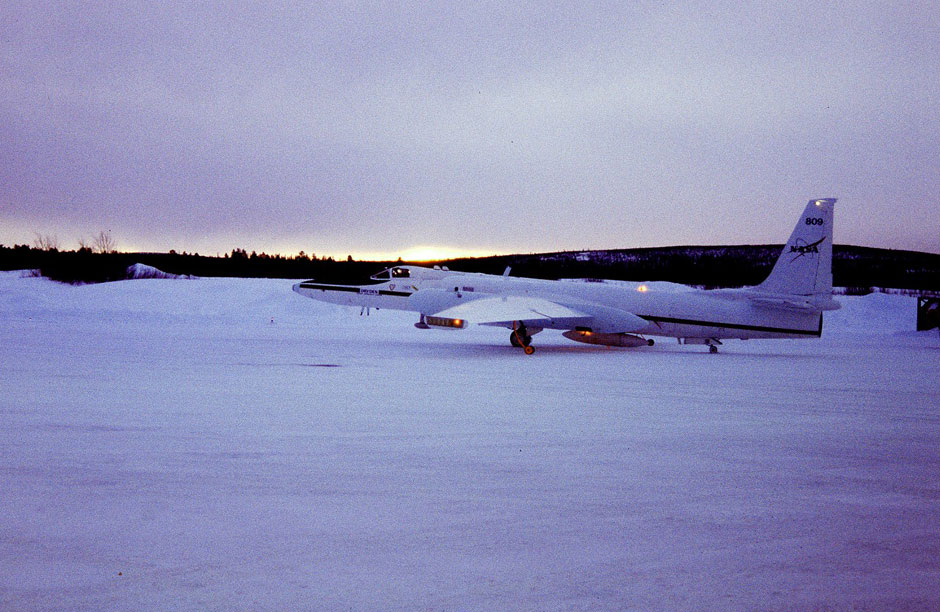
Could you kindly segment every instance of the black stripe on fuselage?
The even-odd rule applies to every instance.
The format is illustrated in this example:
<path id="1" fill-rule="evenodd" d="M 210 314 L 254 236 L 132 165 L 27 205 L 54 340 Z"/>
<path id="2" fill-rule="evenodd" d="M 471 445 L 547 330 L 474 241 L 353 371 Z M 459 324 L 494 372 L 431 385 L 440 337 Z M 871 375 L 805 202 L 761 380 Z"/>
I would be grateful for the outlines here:
<path id="1" fill-rule="evenodd" d="M 822 316 L 820 316 L 818 330 L 807 330 L 782 328 L 714 322 L 643 315 L 637 315 L 646 320 L 655 323 L 667 323 L 687 325 L 741 330 L 772 333 L 803 335 L 817 337 L 821 336 L 822 330 Z"/>
<path id="2" fill-rule="evenodd" d="M 301 283 L 300 287 L 304 289 L 313 289 L 326 291 L 349 292 L 360 294 L 362 287 L 306 283 Z M 373 291 L 377 291 L 377 295 L 388 296 L 408 297 L 412 292 L 406 292 L 389 290 L 371 290 L 366 287 L 366 292 Z M 364 293 L 364 295 L 375 295 L 375 293 Z"/>

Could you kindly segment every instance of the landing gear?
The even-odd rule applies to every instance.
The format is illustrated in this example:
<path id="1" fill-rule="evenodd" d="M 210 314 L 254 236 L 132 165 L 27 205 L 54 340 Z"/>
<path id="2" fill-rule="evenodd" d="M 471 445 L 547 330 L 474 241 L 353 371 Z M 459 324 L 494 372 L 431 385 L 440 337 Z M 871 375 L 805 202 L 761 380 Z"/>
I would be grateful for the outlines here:
<path id="1" fill-rule="evenodd" d="M 715 338 L 689 337 L 677 337 L 679 344 L 691 344 L 708 346 L 710 354 L 714 354 L 718 352 L 718 348 L 722 343 L 719 339 Z M 649 342 L 652 346 L 652 341 Z"/>
<path id="2" fill-rule="evenodd" d="M 523 348 L 530 345 L 531 341 L 531 336 L 526 335 L 522 332 L 514 330 L 510 336 L 510 342 L 513 347 L 519 348 Z"/>
<path id="3" fill-rule="evenodd" d="M 513 330 L 510 335 L 510 344 L 514 347 L 519 348 L 523 348 L 525 353 L 529 355 L 533 354 L 535 349 L 531 345 L 531 338 L 524 324 L 520 323 L 518 325 L 514 323 L 513 326 Z"/>

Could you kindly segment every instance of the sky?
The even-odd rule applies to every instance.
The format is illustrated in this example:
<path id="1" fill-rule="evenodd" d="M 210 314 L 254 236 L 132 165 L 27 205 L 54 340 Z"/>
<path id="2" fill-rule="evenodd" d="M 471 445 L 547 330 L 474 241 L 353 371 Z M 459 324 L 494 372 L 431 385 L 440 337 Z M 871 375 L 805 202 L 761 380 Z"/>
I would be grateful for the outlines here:
<path id="1" fill-rule="evenodd" d="M 837 196 L 836 243 L 940 252 L 940 4 L 933 2 L 624 2 L 598 3 L 434 2 L 190 3 L 189 2 L 8 2 L 0 13 L 0 244 L 34 243 L 37 235 L 53 237 L 66 249 L 105 230 L 121 250 L 223 253 L 235 248 L 276 253 L 391 258 L 683 245 L 783 243 L 808 199 Z"/>

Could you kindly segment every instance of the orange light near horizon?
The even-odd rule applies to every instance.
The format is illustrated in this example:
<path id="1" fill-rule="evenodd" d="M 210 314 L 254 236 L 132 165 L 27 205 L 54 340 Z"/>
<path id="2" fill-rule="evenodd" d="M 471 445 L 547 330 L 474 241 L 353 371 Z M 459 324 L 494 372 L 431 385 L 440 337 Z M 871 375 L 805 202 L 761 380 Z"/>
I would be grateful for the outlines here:
<path id="1" fill-rule="evenodd" d="M 645 284 L 637 286 L 637 291 L 643 293 L 644 293 L 648 291 L 648 287 Z"/>
<path id="2" fill-rule="evenodd" d="M 435 261 L 466 257 L 479 257 L 489 255 L 492 253 L 482 251 L 464 250 L 457 248 L 429 246 L 417 246 L 406 250 L 401 255 L 402 259 L 410 261 Z"/>
<path id="3" fill-rule="evenodd" d="M 450 247 L 424 246 L 414 246 L 399 251 L 379 252 L 352 252 L 353 258 L 358 261 L 394 261 L 401 260 L 411 262 L 423 262 L 442 261 L 460 258 L 485 257 L 503 254 L 496 251 L 468 250 Z"/>

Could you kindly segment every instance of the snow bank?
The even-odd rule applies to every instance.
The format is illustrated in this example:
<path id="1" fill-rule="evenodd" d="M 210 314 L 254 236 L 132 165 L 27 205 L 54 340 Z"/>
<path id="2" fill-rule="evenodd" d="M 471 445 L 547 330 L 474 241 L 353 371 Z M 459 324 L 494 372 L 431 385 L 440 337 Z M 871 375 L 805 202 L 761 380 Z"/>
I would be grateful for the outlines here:
<path id="1" fill-rule="evenodd" d="M 835 299 L 842 304 L 842 309 L 824 314 L 824 333 L 847 332 L 878 335 L 916 331 L 917 297 L 879 293 L 873 293 L 865 296 L 839 296 Z"/>
<path id="2" fill-rule="evenodd" d="M 188 278 L 193 278 L 188 275 L 177 275 L 164 272 L 155 267 L 140 263 L 135 263 L 127 268 L 127 275 L 129 279 L 165 279 Z"/>

